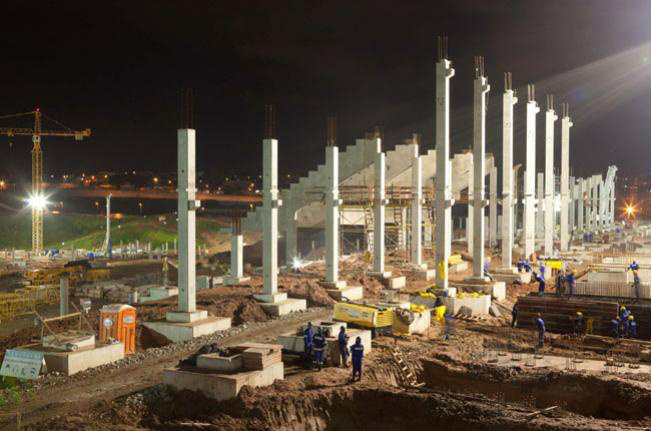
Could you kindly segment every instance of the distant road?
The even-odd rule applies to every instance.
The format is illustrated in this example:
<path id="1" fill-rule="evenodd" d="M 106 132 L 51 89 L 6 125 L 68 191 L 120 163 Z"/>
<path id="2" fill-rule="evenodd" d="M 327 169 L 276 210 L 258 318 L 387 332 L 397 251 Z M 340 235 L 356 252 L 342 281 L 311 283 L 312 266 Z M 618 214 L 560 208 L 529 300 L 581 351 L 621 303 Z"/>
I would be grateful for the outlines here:
<path id="1" fill-rule="evenodd" d="M 177 200 L 177 193 L 163 190 L 130 190 L 95 188 L 87 188 L 83 187 L 75 188 L 49 187 L 48 190 L 55 191 L 59 194 L 65 194 L 69 196 L 95 198 L 102 198 L 110 194 L 115 198 L 152 199 L 173 200 Z M 220 195 L 198 192 L 196 196 L 198 200 L 206 201 L 230 202 L 235 203 L 259 203 L 263 200 L 258 196 L 236 195 Z"/>

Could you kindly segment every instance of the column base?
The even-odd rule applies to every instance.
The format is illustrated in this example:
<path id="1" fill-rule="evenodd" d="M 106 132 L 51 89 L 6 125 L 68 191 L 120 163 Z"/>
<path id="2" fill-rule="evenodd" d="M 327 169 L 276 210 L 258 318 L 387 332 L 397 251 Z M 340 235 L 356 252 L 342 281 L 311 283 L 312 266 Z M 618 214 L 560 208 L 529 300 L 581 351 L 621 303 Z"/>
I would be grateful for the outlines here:
<path id="1" fill-rule="evenodd" d="M 325 288 L 330 297 L 337 301 L 345 299 L 352 301 L 358 300 L 363 298 L 363 286 L 347 286 L 346 282 L 342 280 L 335 282 L 328 282 L 322 281 L 318 283 Z"/>
<path id="2" fill-rule="evenodd" d="M 206 310 L 199 310 L 194 312 L 184 312 L 178 311 L 168 312 L 165 321 L 145 322 L 142 324 L 149 329 L 161 335 L 171 342 L 178 342 L 191 340 L 191 339 L 231 328 L 231 319 L 226 317 L 220 317 L 208 316 Z"/>
<path id="3" fill-rule="evenodd" d="M 240 276 L 242 277 L 234 276 L 228 276 L 224 278 L 224 284 L 228 286 L 238 285 L 243 284 L 248 282 L 252 279 L 251 278 L 247 276 Z"/>
<path id="4" fill-rule="evenodd" d="M 288 298 L 286 293 L 278 293 L 274 294 L 258 294 L 254 295 L 254 298 L 261 303 L 262 308 L 269 314 L 273 316 L 280 316 L 289 314 L 293 312 L 302 311 L 306 310 L 307 306 L 307 303 L 305 299 Z"/>
<path id="5" fill-rule="evenodd" d="M 435 278 L 436 274 L 436 270 L 432 269 L 428 269 L 426 265 L 423 269 L 423 267 L 418 268 L 414 268 L 413 273 L 414 277 L 419 280 L 422 280 L 429 281 Z"/>

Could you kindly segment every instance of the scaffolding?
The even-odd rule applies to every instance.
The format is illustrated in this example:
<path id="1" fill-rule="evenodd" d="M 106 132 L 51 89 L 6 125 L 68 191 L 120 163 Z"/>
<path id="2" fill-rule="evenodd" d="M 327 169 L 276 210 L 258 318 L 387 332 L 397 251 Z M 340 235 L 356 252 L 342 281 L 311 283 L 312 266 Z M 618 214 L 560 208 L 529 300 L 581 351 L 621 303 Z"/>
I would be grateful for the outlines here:
<path id="1" fill-rule="evenodd" d="M 55 304 L 59 302 L 60 294 L 60 290 L 58 285 L 45 285 L 41 286 L 33 286 L 17 289 L 12 293 L 4 293 L 0 294 L 0 320 L 11 320 L 22 315 L 31 314 L 36 312 L 37 306 L 45 304 Z"/>

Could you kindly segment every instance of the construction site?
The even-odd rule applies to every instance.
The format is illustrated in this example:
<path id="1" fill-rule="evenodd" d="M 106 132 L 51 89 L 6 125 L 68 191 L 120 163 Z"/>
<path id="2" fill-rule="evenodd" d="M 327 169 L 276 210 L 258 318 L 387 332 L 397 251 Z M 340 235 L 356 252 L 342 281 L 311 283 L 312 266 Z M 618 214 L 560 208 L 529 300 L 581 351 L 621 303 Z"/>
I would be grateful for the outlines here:
<path id="1" fill-rule="evenodd" d="M 0 137 L 31 136 L 31 188 L 24 204 L 31 221 L 31 249 L 12 246 L 0 250 L 0 430 L 97 431 L 124 430 L 261 430 L 300 431 L 437 429 L 450 430 L 651 430 L 651 221 L 641 216 L 645 203 L 628 200 L 614 155 L 593 170 L 578 153 L 572 128 L 590 119 L 583 107 L 575 118 L 570 90 L 559 89 L 556 98 L 548 81 L 517 77 L 524 85 L 514 86 L 512 73 L 485 64 L 484 56 L 459 59 L 448 49 L 448 37 L 438 36 L 431 61 L 435 75 L 428 80 L 434 132 L 429 146 L 418 132 L 398 140 L 386 138 L 384 127 L 371 125 L 357 139 L 342 141 L 337 116 L 331 114 L 313 134 L 322 154 L 306 174 L 293 178 L 281 169 L 287 156 L 278 128 L 291 128 L 273 102 L 264 104 L 263 135 L 256 142 L 261 190 L 247 194 L 212 194 L 199 184 L 201 159 L 210 143 L 194 120 L 194 93 L 188 87 L 181 91 L 180 123 L 175 125 L 174 191 L 153 190 L 156 198 L 174 201 L 175 211 L 143 215 L 142 201 L 129 223 L 114 210 L 129 195 L 144 199 L 147 189 L 95 189 L 93 222 L 101 228 L 74 238 L 51 236 L 44 219 L 55 214 L 44 163 L 42 139 L 92 139 L 95 129 L 70 129 L 38 110 L 0 116 Z M 472 122 L 461 127 L 468 136 L 467 149 L 452 144 L 452 127 L 459 127 L 451 88 L 461 68 L 473 81 L 455 83 L 471 96 Z M 608 68 L 640 53 L 626 51 L 594 66 Z M 651 80 L 644 61 L 628 81 Z M 489 113 L 489 93 L 500 108 Z M 147 229 L 154 233 L 128 236 L 124 233 Z"/>

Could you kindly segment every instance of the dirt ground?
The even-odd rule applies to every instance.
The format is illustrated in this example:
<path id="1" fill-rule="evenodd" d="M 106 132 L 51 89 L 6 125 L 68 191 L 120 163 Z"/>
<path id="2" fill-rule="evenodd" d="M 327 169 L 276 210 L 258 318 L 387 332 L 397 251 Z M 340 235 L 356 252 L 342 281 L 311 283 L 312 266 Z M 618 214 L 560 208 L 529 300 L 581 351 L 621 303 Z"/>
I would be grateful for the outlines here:
<path id="1" fill-rule="evenodd" d="M 645 430 L 651 428 L 651 375 L 525 367 L 520 362 L 508 367 L 492 365 L 487 359 L 490 352 L 502 351 L 532 353 L 534 332 L 511 327 L 509 311 L 517 297 L 536 289 L 534 285 L 508 285 L 506 300 L 499 303 L 503 316 L 478 319 L 453 319 L 448 340 L 441 322 L 435 322 L 426 335 L 408 337 L 379 337 L 373 340 L 373 350 L 365 356 L 363 381 L 350 383 L 350 369 L 328 366 L 322 371 L 308 370 L 297 357 L 285 356 L 285 379 L 265 388 L 244 388 L 235 399 L 218 402 L 189 391 L 175 392 L 161 384 L 161 371 L 196 350 L 198 343 L 160 347 L 164 343 L 140 329 L 139 353 L 115 366 L 70 377 L 48 378 L 22 402 L 10 407 L 25 414 L 25 429 L 65 431 L 152 430 L 246 430 L 317 431 L 425 429 L 450 430 Z M 270 318 L 252 296 L 261 290 L 262 275 L 250 269 L 251 282 L 243 286 L 199 290 L 196 305 L 214 315 L 232 317 L 234 328 L 226 336 L 207 337 L 202 343 L 217 341 L 224 347 L 243 341 L 273 341 L 277 334 L 313 320 L 330 318 L 333 301 L 319 283 L 323 276 L 324 264 L 317 261 L 295 272 L 279 274 L 279 288 L 291 297 L 305 298 L 312 311 L 294 316 L 286 321 Z M 375 302 L 382 297 L 383 284 L 368 275 L 369 257 L 361 254 L 344 259 L 340 265 L 341 276 L 351 285 L 363 285 L 365 301 Z M 580 358 L 605 359 L 598 350 L 582 350 L 581 345 L 563 342 L 565 335 L 551 334 L 544 354 Z M 415 280 L 403 251 L 387 254 L 387 267 L 395 275 L 407 276 L 407 293 L 432 287 L 433 282 Z M 177 298 L 137 305 L 139 321 L 162 319 L 167 311 L 175 309 Z M 34 337 L 34 328 L 26 328 L 0 340 L 0 349 L 12 348 Z M 452 280 L 463 280 L 471 270 L 451 275 Z M 416 377 L 414 382 L 404 376 L 403 366 Z M 395 361 L 392 351 L 397 347 L 403 362 Z M 499 266 L 499 256 L 494 256 L 490 266 Z M 426 254 L 432 268 L 433 256 Z M 124 269 L 126 276 L 131 276 L 131 269 Z"/>

